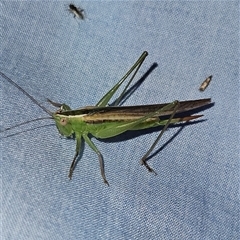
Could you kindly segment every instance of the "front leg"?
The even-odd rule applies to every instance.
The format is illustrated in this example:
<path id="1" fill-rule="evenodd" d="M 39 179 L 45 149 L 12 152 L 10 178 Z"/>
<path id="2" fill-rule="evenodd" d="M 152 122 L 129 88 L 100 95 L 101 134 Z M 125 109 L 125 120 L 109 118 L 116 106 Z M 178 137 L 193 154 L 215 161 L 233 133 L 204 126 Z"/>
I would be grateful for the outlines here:
<path id="1" fill-rule="evenodd" d="M 101 173 L 101 175 L 105 184 L 107 184 L 109 187 L 109 184 L 107 180 L 105 175 L 104 164 L 103 158 L 101 153 L 97 148 L 95 145 L 90 139 L 87 134 L 88 133 L 84 134 L 83 133 L 83 137 L 87 144 L 97 153 L 99 160 L 100 167 Z"/>
<path id="2" fill-rule="evenodd" d="M 68 177 L 71 179 L 69 180 L 71 180 L 74 169 L 75 169 L 77 157 L 78 157 L 81 149 L 81 146 L 82 136 L 79 136 L 75 139 L 77 140 L 76 145 L 76 151 L 72 162 L 70 168 Z"/>

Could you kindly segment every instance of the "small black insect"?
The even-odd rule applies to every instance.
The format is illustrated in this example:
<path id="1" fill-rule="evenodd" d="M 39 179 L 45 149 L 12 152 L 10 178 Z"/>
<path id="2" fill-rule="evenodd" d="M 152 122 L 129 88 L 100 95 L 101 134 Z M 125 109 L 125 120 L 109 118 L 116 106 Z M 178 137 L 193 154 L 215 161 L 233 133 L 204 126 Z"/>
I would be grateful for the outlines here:
<path id="1" fill-rule="evenodd" d="M 83 20 L 85 19 L 85 17 L 83 13 L 84 13 L 84 9 L 82 9 L 79 7 L 77 7 L 73 4 L 69 4 L 69 8 L 68 9 L 70 13 L 73 13 L 74 17 L 75 19 L 75 17 L 79 18 Z"/>

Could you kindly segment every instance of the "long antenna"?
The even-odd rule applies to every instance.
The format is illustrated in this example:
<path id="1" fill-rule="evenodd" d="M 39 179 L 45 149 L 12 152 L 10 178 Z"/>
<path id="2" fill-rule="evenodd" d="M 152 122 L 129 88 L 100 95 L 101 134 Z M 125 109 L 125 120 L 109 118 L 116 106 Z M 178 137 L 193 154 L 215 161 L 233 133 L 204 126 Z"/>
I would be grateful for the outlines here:
<path id="1" fill-rule="evenodd" d="M 21 87 L 8 77 L 0 71 L 0 75 L 3 77 L 10 83 L 18 89 L 30 99 L 31 99 L 32 102 L 38 106 L 45 112 L 51 116 L 53 115 L 50 111 L 43 106 L 38 103 L 36 99 L 29 94 Z"/>
<path id="2" fill-rule="evenodd" d="M 29 132 L 27 131 L 32 131 L 37 129 L 50 126 L 54 126 L 54 123 L 50 124 L 45 125 L 32 128 L 24 130 L 24 131 L 19 132 L 8 135 L 0 138 L 1 139 L 2 139 L 18 135 L 24 133 Z"/>
<path id="3" fill-rule="evenodd" d="M 43 117 L 39 118 L 31 120 L 26 121 L 10 127 L 4 129 L 0 131 L 0 132 L 4 132 L 20 126 L 31 123 L 32 122 L 43 120 L 48 119 L 53 119 L 53 117 Z"/>

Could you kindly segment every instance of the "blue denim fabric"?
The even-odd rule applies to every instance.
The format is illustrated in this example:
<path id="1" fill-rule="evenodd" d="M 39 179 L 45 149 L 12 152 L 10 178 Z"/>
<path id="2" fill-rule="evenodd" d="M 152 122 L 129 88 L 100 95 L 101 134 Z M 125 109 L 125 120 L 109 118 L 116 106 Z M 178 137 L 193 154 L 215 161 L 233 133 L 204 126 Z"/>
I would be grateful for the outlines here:
<path id="1" fill-rule="evenodd" d="M 56 102 L 69 104 L 73 108 L 93 105 L 123 76 L 145 49 L 150 53 L 136 77 L 136 82 L 149 72 L 143 82 L 123 105 L 137 105 L 170 102 L 174 100 L 187 100 L 211 97 L 215 105 L 199 113 L 205 115 L 193 124 L 171 127 L 166 131 L 156 149 L 157 153 L 148 162 L 158 174 L 157 176 L 149 172 L 138 162 L 157 136 L 160 129 L 127 134 L 104 141 L 91 138 L 104 156 L 106 174 L 110 187 L 104 186 L 100 173 L 98 159 L 95 153 L 85 143 L 85 149 L 76 167 L 71 182 L 67 177 L 69 168 L 75 152 L 75 140 L 60 137 L 56 128 L 51 120 L 40 121 L 18 127 L 6 132 L 1 133 L 1 233 L 2 239 L 64 239 L 223 239 L 239 239 L 239 76 L 239 1 L 74 1 L 75 5 L 85 9 L 86 20 L 77 19 L 67 10 L 69 2 L 51 1 L 2 1 L 0 14 L 1 22 L 1 48 L 0 71 L 12 79 L 52 112 L 54 108 L 47 103 L 46 98 Z M 47 115 L 19 90 L 1 77 L 1 129 Z M 198 90 L 201 83 L 208 75 L 213 75 L 212 82 L 203 93 Z"/>

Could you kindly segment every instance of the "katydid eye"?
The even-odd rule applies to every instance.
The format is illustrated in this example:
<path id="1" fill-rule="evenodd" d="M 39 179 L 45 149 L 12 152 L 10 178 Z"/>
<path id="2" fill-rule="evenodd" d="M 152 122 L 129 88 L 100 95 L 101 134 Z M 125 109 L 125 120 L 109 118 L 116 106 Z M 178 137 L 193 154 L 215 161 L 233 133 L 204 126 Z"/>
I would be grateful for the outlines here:
<path id="1" fill-rule="evenodd" d="M 60 124 L 63 126 L 65 126 L 67 123 L 68 122 L 66 118 L 61 118 L 60 120 Z"/>

